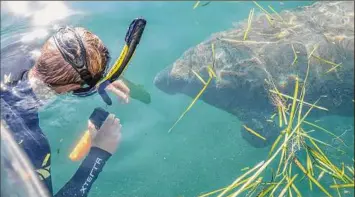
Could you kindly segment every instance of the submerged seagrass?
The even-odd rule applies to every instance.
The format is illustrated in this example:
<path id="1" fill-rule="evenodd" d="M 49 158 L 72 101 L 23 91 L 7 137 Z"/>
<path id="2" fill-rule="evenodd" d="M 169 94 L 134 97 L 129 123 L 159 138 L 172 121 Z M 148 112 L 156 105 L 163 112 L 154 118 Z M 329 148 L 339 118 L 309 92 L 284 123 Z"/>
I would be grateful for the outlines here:
<path id="1" fill-rule="evenodd" d="M 343 2 L 318 2 L 313 5 L 290 11 L 284 11 L 277 15 L 265 14 L 255 15 L 250 22 L 245 21 L 231 30 L 214 34 L 207 40 L 188 50 L 171 66 L 157 74 L 154 83 L 161 90 L 170 94 L 182 93 L 194 98 L 203 85 L 193 72 L 195 71 L 204 79 L 208 78 L 207 66 L 213 63 L 211 44 L 214 44 L 215 59 L 214 68 L 217 78 L 212 81 L 199 99 L 234 115 L 248 127 L 256 131 L 267 140 L 264 140 L 247 131 L 244 126 L 242 129 L 242 137 L 255 147 L 263 147 L 271 144 L 279 134 L 279 122 L 275 116 L 273 121 L 269 120 L 272 115 L 278 112 L 278 107 L 287 108 L 275 93 L 279 92 L 288 95 L 292 95 L 295 76 L 304 80 L 309 60 L 310 66 L 306 87 L 307 95 L 304 99 L 307 103 L 312 103 L 320 97 L 325 96 L 316 104 L 328 110 L 319 110 L 311 115 L 321 116 L 328 115 L 353 116 L 354 78 L 354 1 Z"/>

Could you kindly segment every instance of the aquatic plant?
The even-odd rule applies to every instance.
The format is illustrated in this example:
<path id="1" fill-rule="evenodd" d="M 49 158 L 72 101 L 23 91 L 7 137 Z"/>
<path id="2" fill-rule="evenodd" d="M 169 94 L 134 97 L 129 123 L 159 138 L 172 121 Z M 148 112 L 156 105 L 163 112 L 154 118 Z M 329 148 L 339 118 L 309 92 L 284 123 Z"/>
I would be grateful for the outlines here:
<path id="1" fill-rule="evenodd" d="M 196 71 L 192 70 L 192 72 L 201 82 L 204 86 L 203 87 L 195 97 L 191 103 L 178 119 L 169 130 L 168 133 L 170 133 L 177 124 L 185 115 L 192 107 L 204 92 L 205 91 L 212 80 L 212 79 L 217 77 L 214 71 L 213 72 L 214 65 L 214 61 L 215 57 L 214 52 L 214 46 L 212 43 L 212 48 L 213 60 L 212 67 L 211 65 L 207 66 L 207 69 L 209 77 L 207 81 L 207 83 Z"/>
<path id="2" fill-rule="evenodd" d="M 346 188 L 354 188 L 354 167 L 350 165 L 346 165 L 342 161 L 340 165 L 330 160 L 328 155 L 325 154 L 322 146 L 334 147 L 318 139 L 310 134 L 303 126 L 309 125 L 334 137 L 338 137 L 331 132 L 316 124 L 306 121 L 306 119 L 313 109 L 317 108 L 323 110 L 327 109 L 315 105 L 322 97 L 312 104 L 305 105 L 306 85 L 308 73 L 301 86 L 298 78 L 295 79 L 295 85 L 293 97 L 278 92 L 278 90 L 269 90 L 281 100 L 288 99 L 285 104 L 290 103 L 292 108 L 278 108 L 288 121 L 287 126 L 283 128 L 280 134 L 271 147 L 268 158 L 264 161 L 260 162 L 239 177 L 231 184 L 223 188 L 199 196 L 204 197 L 218 194 L 218 197 L 227 196 L 235 197 L 243 194 L 243 196 L 272 196 L 277 195 L 281 197 L 287 195 L 292 197 L 294 193 L 297 196 L 302 196 L 298 186 L 302 184 L 302 179 L 308 178 L 310 190 L 313 190 L 313 184 L 317 187 L 327 196 L 331 197 L 329 190 L 335 189 L 340 197 L 341 195 L 339 190 Z M 334 184 L 330 185 L 321 184 L 320 179 L 326 177 L 331 178 Z M 265 180 L 265 176 L 269 170 L 272 175 L 271 180 Z M 278 163 L 276 172 L 274 172 L 272 166 Z M 253 133 L 259 137 L 255 130 Z M 305 110 L 308 105 L 309 109 Z"/>
<path id="3" fill-rule="evenodd" d="M 193 9 L 197 9 L 195 8 L 200 7 L 206 6 L 212 2 L 209 1 L 203 4 L 199 4 L 202 2 L 200 1 L 196 1 L 196 2 L 193 7 Z"/>

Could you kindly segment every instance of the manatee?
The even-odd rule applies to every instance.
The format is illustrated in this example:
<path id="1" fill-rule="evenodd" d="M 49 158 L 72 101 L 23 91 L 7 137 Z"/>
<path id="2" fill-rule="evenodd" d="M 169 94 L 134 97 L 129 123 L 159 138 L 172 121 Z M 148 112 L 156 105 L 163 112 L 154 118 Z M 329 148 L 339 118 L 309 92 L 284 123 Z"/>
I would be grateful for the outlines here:
<path id="1" fill-rule="evenodd" d="M 317 117 L 330 115 L 347 116 L 354 116 L 353 102 L 354 96 L 354 1 L 343 1 L 341 2 L 317 2 L 311 5 L 292 10 L 286 10 L 276 15 L 270 15 L 271 24 L 266 15 L 262 13 L 254 16 L 251 25 L 246 41 L 243 41 L 244 33 L 247 26 L 247 21 L 240 22 L 237 26 L 225 31 L 213 34 L 208 39 L 184 52 L 174 63 L 158 73 L 154 80 L 155 87 L 168 94 L 184 94 L 194 98 L 199 91 L 204 86 L 191 70 L 199 73 L 203 79 L 208 79 L 207 66 L 212 65 L 217 76 L 207 88 L 200 98 L 204 102 L 234 115 L 244 124 L 256 131 L 267 139 L 265 141 L 251 134 L 241 127 L 241 136 L 253 146 L 259 148 L 269 146 L 278 136 L 280 129 L 275 122 L 266 121 L 278 110 L 275 110 L 278 101 L 269 90 L 276 86 L 280 92 L 293 96 L 295 77 L 299 78 L 301 84 L 306 75 L 309 62 L 309 73 L 306 84 L 306 94 L 305 101 L 312 103 L 322 96 L 317 105 L 327 108 L 329 111 L 319 110 L 313 110 L 310 116 Z M 214 45 L 215 56 L 213 64 L 212 45 Z"/>

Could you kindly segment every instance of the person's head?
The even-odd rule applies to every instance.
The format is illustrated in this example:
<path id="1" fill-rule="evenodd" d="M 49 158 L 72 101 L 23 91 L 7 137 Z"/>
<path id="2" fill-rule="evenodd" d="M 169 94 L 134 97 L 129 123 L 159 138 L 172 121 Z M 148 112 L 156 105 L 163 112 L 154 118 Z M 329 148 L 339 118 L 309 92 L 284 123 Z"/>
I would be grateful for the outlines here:
<path id="1" fill-rule="evenodd" d="M 41 50 L 41 54 L 32 69 L 33 74 L 57 93 L 63 93 L 76 90 L 88 83 L 82 77 L 92 77 L 94 82 L 101 79 L 109 60 L 108 50 L 98 36 L 97 36 L 83 28 L 78 27 L 71 29 L 64 28 L 46 41 Z M 82 64 L 86 62 L 89 73 L 79 74 L 80 69 L 75 69 L 73 65 L 76 64 Z"/>

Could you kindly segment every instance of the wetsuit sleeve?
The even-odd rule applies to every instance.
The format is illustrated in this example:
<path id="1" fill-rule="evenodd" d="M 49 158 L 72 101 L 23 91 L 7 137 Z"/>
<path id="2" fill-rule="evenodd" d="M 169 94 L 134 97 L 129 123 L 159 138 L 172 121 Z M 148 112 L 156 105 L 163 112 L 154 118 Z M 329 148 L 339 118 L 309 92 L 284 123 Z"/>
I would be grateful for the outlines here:
<path id="1" fill-rule="evenodd" d="M 86 197 L 91 187 L 97 178 L 99 174 L 102 170 L 107 160 L 110 158 L 111 154 L 101 149 L 96 147 L 92 147 L 89 153 L 82 163 L 79 168 L 69 182 L 67 182 L 65 186 L 59 190 L 55 197 Z"/>

